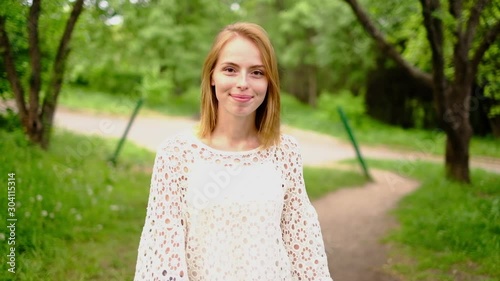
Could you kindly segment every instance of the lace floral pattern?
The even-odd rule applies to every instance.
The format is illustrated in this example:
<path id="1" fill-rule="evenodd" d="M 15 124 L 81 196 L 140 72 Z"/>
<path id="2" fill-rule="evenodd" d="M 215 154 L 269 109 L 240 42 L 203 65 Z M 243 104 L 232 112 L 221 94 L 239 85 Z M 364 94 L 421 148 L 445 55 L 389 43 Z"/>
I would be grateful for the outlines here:
<path id="1" fill-rule="evenodd" d="M 177 280 L 202 281 L 289 280 L 331 281 L 317 215 L 307 196 L 302 173 L 302 162 L 297 142 L 290 136 L 282 135 L 280 145 L 265 149 L 240 152 L 229 152 L 216 150 L 205 145 L 188 132 L 167 140 L 159 149 L 155 161 L 146 218 L 139 246 L 135 280 Z"/>

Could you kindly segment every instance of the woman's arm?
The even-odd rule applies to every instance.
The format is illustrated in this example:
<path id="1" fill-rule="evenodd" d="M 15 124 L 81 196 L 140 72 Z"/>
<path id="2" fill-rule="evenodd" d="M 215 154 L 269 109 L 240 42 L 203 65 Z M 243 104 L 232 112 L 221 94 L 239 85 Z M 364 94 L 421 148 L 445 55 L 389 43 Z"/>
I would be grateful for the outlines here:
<path id="1" fill-rule="evenodd" d="M 185 243 L 186 223 L 183 218 L 182 212 L 183 204 L 180 183 L 180 169 L 175 167 L 175 163 L 179 163 L 178 155 L 169 150 L 168 145 L 158 150 L 155 161 L 151 182 L 146 218 L 139 245 L 136 269 L 134 281 L 145 280 L 166 280 L 187 281 L 187 267 L 185 253 Z"/>
<path id="2" fill-rule="evenodd" d="M 284 162 L 282 166 L 284 170 L 286 184 L 285 188 L 284 207 L 281 221 L 281 225 L 283 238 L 292 266 L 292 275 L 295 280 L 322 281 L 331 281 L 324 245 L 318 220 L 317 214 L 308 197 L 305 187 L 303 176 L 303 169 L 301 153 L 295 140 L 291 139 L 289 142 L 283 143 L 285 152 Z"/>

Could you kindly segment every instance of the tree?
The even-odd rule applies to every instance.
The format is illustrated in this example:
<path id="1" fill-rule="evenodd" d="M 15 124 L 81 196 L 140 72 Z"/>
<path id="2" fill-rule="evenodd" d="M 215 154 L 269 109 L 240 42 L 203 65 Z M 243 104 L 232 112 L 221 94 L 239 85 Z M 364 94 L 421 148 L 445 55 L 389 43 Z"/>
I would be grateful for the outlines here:
<path id="1" fill-rule="evenodd" d="M 49 145 L 50 135 L 58 97 L 61 90 L 65 69 L 65 63 L 70 51 L 70 42 L 73 31 L 77 21 L 83 9 L 83 4 L 84 0 L 77 0 L 75 1 L 61 38 L 60 38 L 57 50 L 53 63 L 49 81 L 45 91 L 42 90 L 42 60 L 41 43 L 39 39 L 39 20 L 41 12 L 41 0 L 33 0 L 28 13 L 27 29 L 29 50 L 29 63 L 31 67 L 28 90 L 29 94 L 28 104 L 26 101 L 25 96 L 26 91 L 21 78 L 17 71 L 15 62 L 16 58 L 16 53 L 12 51 L 12 47 L 7 28 L 7 16 L 4 14 L 0 14 L 0 53 L 2 56 L 8 80 L 12 90 L 15 100 L 22 126 L 30 141 L 40 146 L 46 150 Z"/>
<path id="2" fill-rule="evenodd" d="M 469 147 L 472 131 L 469 119 L 470 102 L 472 88 L 477 76 L 479 66 L 485 53 L 496 40 L 500 32 L 500 19 L 494 18 L 494 22 L 482 24 L 485 30 L 481 35 L 477 32 L 482 14 L 489 5 L 491 9 L 499 7 L 493 5 L 491 0 L 482 0 L 472 1 L 448 0 L 448 13 L 440 0 L 420 0 L 424 25 L 427 33 L 427 37 L 432 53 L 432 73 L 426 73 L 406 61 L 394 45 L 389 42 L 385 36 L 377 27 L 367 13 L 359 4 L 357 0 L 344 0 L 351 8 L 364 29 L 376 42 L 379 49 L 395 62 L 409 74 L 422 83 L 432 87 L 435 105 L 440 123 L 447 137 L 446 144 L 445 161 L 446 177 L 463 182 L 470 183 L 469 164 Z M 445 32 L 449 30 L 444 27 L 448 28 L 453 37 L 452 42 L 453 46 L 451 59 L 447 62 L 445 39 Z M 446 75 L 445 69 L 451 65 L 453 73 L 450 77 Z"/>

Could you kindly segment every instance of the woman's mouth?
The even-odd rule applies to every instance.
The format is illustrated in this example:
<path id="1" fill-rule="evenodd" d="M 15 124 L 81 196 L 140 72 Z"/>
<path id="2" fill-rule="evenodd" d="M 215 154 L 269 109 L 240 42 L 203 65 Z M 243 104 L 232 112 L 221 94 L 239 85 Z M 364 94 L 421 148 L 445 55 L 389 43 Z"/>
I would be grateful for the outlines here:
<path id="1" fill-rule="evenodd" d="M 247 102 L 251 100 L 252 98 L 252 96 L 248 95 L 232 94 L 229 95 L 235 100 L 239 102 Z"/>

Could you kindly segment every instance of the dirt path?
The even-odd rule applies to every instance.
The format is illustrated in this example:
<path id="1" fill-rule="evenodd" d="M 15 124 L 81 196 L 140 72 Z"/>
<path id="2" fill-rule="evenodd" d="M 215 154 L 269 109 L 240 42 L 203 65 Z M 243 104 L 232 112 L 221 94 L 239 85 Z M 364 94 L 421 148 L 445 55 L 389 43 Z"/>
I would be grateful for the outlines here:
<path id="1" fill-rule="evenodd" d="M 388 215 L 388 211 L 394 208 L 401 197 L 415 190 L 418 186 L 418 182 L 401 177 L 393 173 L 382 171 L 372 170 L 372 176 L 376 178 L 374 182 L 358 188 L 343 189 L 329 194 L 313 203 L 318 213 L 329 260 L 329 267 L 336 281 L 394 281 L 399 280 L 382 270 L 389 262 L 387 256 L 387 246 L 380 243 L 380 239 L 386 234 L 388 230 L 396 226 L 395 219 Z"/>
<path id="2" fill-rule="evenodd" d="M 329 194 L 313 203 L 317 210 L 329 259 L 330 270 L 335 281 L 390 281 L 399 280 L 384 273 L 383 268 L 387 263 L 386 246 L 378 242 L 389 229 L 395 226 L 395 220 L 387 214 L 403 196 L 418 188 L 417 182 L 386 171 L 378 171 L 371 169 L 374 182 L 358 188 L 343 189 Z M 302 146 L 304 165 L 317 166 L 336 165 L 336 161 L 356 157 L 351 145 L 329 136 L 284 126 L 283 131 L 296 137 Z M 85 134 L 94 134 L 104 137 L 121 137 L 128 122 L 127 118 L 72 112 L 59 108 L 55 120 L 56 126 Z M 166 138 L 182 130 L 193 126 L 196 121 L 184 118 L 149 117 L 138 116 L 128 135 L 128 139 L 153 151 Z M 363 148 L 363 154 L 368 157 L 396 159 L 402 161 L 402 166 L 415 158 L 436 161 L 442 160 L 424 153 L 393 152 L 387 149 Z M 500 173 L 500 161 L 485 159 L 473 160 L 471 165 Z"/>

